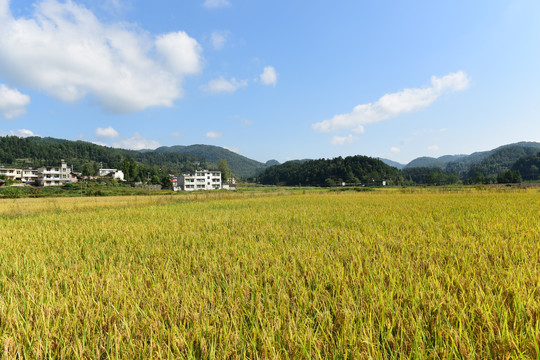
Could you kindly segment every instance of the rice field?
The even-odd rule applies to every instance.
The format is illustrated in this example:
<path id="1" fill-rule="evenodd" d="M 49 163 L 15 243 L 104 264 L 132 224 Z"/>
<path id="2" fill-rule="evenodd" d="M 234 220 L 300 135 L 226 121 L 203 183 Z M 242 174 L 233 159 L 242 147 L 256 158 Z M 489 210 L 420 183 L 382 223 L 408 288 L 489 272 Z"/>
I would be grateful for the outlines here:
<path id="1" fill-rule="evenodd" d="M 540 194 L 539 190 L 471 191 L 454 191 L 292 192 L 171 196 L 0 200 L 0 355 L 1 359 L 32 358 L 98 359 L 221 358 L 458 359 L 540 359 Z"/>

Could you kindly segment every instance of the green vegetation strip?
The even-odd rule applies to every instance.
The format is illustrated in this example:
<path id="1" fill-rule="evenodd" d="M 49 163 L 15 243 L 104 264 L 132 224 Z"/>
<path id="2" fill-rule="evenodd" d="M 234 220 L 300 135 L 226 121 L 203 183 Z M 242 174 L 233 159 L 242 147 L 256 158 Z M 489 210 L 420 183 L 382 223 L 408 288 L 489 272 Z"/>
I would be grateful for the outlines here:
<path id="1" fill-rule="evenodd" d="M 171 196 L 160 202 L 155 197 L 6 200 L 21 216 L 0 217 L 0 354 L 2 358 L 323 358 L 540 358 L 540 192 L 530 190 L 511 192 L 478 191 L 460 192 L 323 192 L 278 196 L 253 196 L 249 194 L 187 202 Z M 59 212 L 42 211 L 53 200 Z M 80 207 L 63 203 L 78 200 Z"/>

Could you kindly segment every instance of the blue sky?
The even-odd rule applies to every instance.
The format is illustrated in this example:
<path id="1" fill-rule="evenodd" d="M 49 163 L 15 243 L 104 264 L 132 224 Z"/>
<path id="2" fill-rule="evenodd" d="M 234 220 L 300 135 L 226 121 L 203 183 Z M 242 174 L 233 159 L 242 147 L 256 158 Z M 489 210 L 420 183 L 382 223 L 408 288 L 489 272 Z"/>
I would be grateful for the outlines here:
<path id="1" fill-rule="evenodd" d="M 498 1 L 317 1 L 195 0 L 150 2 L 139 0 L 11 0 L 0 0 L 0 135 L 35 135 L 93 142 L 110 146 L 138 149 L 168 145 L 212 144 L 225 147 L 259 161 L 361 155 L 383 157 L 404 163 L 420 156 L 472 153 L 519 141 L 540 141 L 540 2 L 536 0 Z"/>

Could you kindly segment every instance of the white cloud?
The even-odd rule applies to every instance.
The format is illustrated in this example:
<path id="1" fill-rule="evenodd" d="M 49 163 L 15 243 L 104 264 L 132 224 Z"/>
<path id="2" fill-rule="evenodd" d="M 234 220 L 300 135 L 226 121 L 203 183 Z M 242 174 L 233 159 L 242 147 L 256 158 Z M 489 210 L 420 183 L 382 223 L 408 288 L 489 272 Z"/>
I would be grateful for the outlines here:
<path id="1" fill-rule="evenodd" d="M 159 142 L 149 139 L 142 137 L 137 131 L 131 138 L 123 139 L 116 142 L 111 145 L 114 147 L 128 149 L 136 150 L 147 149 L 155 149 L 161 146 Z"/>
<path id="2" fill-rule="evenodd" d="M 7 119 L 12 119 L 24 115 L 26 112 L 26 107 L 30 102 L 30 96 L 21 93 L 16 89 L 10 88 L 3 84 L 0 84 L 0 114 Z"/>
<path id="3" fill-rule="evenodd" d="M 431 145 L 433 146 L 429 146 L 428 149 L 430 151 L 437 151 L 439 150 L 439 146 L 435 145 Z"/>
<path id="4" fill-rule="evenodd" d="M 119 133 L 113 128 L 110 126 L 106 128 L 97 128 L 95 132 L 96 136 L 106 138 L 117 138 L 119 137 Z"/>
<path id="5" fill-rule="evenodd" d="M 346 128 L 354 131 L 360 133 L 364 132 L 364 125 L 381 121 L 386 119 L 395 117 L 405 113 L 421 109 L 427 107 L 443 94 L 452 92 L 465 90 L 469 84 L 469 79 L 465 72 L 459 71 L 439 78 L 434 76 L 431 77 L 431 86 L 424 88 L 415 88 L 405 89 L 399 92 L 384 95 L 379 100 L 374 103 L 362 104 L 355 107 L 351 113 L 336 115 L 331 119 L 313 124 L 313 128 L 317 131 L 322 132 L 328 132 Z"/>
<path id="6" fill-rule="evenodd" d="M 341 145 L 350 144 L 356 141 L 358 138 L 350 134 L 347 136 L 342 136 L 344 137 L 338 136 L 334 136 L 331 142 L 332 145 Z"/>
<path id="7" fill-rule="evenodd" d="M 207 137 L 211 139 L 216 139 L 221 137 L 224 135 L 220 132 L 208 132 L 206 133 L 206 137 Z"/>
<path id="8" fill-rule="evenodd" d="M 206 85 L 201 88 L 205 91 L 212 93 L 231 93 L 236 91 L 241 88 L 245 87 L 249 84 L 247 80 L 236 80 L 234 77 L 229 80 L 225 79 L 225 78 L 221 76 L 212 80 Z"/>
<path id="9" fill-rule="evenodd" d="M 215 50 L 219 50 L 223 49 L 226 43 L 227 39 L 227 35 L 225 32 L 221 31 L 215 31 L 211 33 L 210 38 L 212 45 Z"/>
<path id="10" fill-rule="evenodd" d="M 154 39 L 146 32 L 131 24 L 120 23 L 114 24 L 103 24 L 90 10 L 72 1 L 42 0 L 36 4 L 32 16 L 28 18 L 14 18 L 10 11 L 8 0 L 0 0 L 0 76 L 8 79 L 15 85 L 36 89 L 67 102 L 77 101 L 87 96 L 94 102 L 106 109 L 122 113 L 136 112 L 151 107 L 171 107 L 174 101 L 182 96 L 181 84 L 184 76 L 200 72 L 201 50 L 199 43 L 182 31 L 158 36 Z"/>
<path id="11" fill-rule="evenodd" d="M 390 152 L 394 153 L 398 153 L 400 152 L 400 148 L 396 147 L 391 147 Z"/>
<path id="12" fill-rule="evenodd" d="M 202 49 L 196 40 L 190 37 L 184 32 L 178 32 L 158 36 L 155 43 L 157 52 L 161 55 L 168 69 L 180 76 L 199 73 L 201 69 L 201 54 Z"/>
<path id="13" fill-rule="evenodd" d="M 170 135 L 173 137 L 179 137 L 183 134 L 181 132 L 177 131 L 176 132 L 172 132 Z"/>
<path id="14" fill-rule="evenodd" d="M 273 66 L 268 66 L 264 68 L 263 72 L 260 76 L 260 78 L 261 82 L 265 85 L 271 85 L 275 86 L 277 83 L 277 74 Z"/>
<path id="15" fill-rule="evenodd" d="M 230 2 L 227 0 L 205 0 L 205 2 L 203 4 L 204 7 L 209 8 L 222 8 L 230 6 Z"/>
<path id="16" fill-rule="evenodd" d="M 33 131 L 26 129 L 20 129 L 16 130 L 11 130 L 8 135 L 15 136 L 22 138 L 28 137 L 39 136 L 39 135 L 34 133 Z"/>

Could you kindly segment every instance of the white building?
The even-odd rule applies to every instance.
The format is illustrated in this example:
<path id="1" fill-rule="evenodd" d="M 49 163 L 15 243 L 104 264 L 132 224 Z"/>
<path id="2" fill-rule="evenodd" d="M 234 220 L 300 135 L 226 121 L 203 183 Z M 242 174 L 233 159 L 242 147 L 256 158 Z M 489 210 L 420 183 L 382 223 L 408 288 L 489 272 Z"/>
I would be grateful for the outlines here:
<path id="1" fill-rule="evenodd" d="M 6 176 L 8 180 L 21 180 L 22 169 L 10 168 L 0 168 L 0 175 L 4 175 Z"/>
<path id="2" fill-rule="evenodd" d="M 61 160 L 61 165 L 53 167 L 49 166 L 45 167 L 41 167 L 37 169 L 37 182 L 39 186 L 63 185 L 67 183 L 76 181 L 71 175 L 71 168 L 69 168 L 64 160 Z"/>
<path id="3" fill-rule="evenodd" d="M 38 179 L 38 171 L 37 169 L 27 168 L 22 170 L 22 179 L 21 177 L 22 182 L 27 183 L 36 183 Z"/>
<path id="4" fill-rule="evenodd" d="M 124 181 L 124 175 L 123 171 L 115 169 L 106 169 L 100 168 L 99 171 L 99 176 L 102 177 L 110 176 L 114 179 L 117 179 L 121 181 Z"/>
<path id="5" fill-rule="evenodd" d="M 199 170 L 192 174 L 183 174 L 178 177 L 177 184 L 178 189 L 186 191 L 222 189 L 221 176 L 221 172 L 217 171 Z"/>

